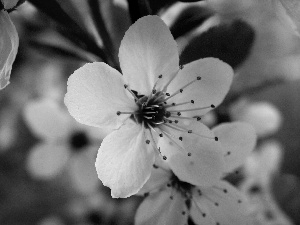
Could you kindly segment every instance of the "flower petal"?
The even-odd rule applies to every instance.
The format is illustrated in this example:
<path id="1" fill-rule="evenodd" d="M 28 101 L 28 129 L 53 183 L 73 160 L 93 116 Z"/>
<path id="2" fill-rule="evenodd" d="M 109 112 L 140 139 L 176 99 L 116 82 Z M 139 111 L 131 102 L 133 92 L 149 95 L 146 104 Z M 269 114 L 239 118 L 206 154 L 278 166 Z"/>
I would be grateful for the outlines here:
<path id="1" fill-rule="evenodd" d="M 9 83 L 10 74 L 11 74 L 12 65 L 15 59 L 18 49 L 19 43 L 19 39 L 17 31 L 8 14 L 6 11 L 1 10 L 0 13 L 0 56 L 1 54 L 0 63 L 0 90 L 6 87 Z"/>
<path id="2" fill-rule="evenodd" d="M 151 194 L 157 191 L 160 191 L 161 188 L 166 186 L 170 179 L 171 175 L 172 175 L 171 170 L 166 169 L 162 167 L 160 167 L 156 164 L 154 164 L 151 174 L 150 178 L 148 180 L 142 188 L 138 193 L 138 195 L 144 195 L 148 193 L 152 193 Z"/>
<path id="3" fill-rule="evenodd" d="M 204 188 L 198 187 L 201 191 L 201 195 L 196 192 L 193 196 L 198 206 L 203 206 L 207 209 L 210 216 L 214 221 L 214 224 L 231 225 L 235 225 L 248 224 L 250 218 L 247 217 L 247 203 L 244 196 L 234 187 L 230 183 L 221 180 L 218 184 L 212 187 L 208 187 Z M 202 224 L 207 224 L 199 220 L 195 223 Z M 196 218 L 192 218 L 195 220 Z M 208 224 L 212 223 L 207 223 Z"/>
<path id="4" fill-rule="evenodd" d="M 120 197 L 125 198 L 137 193 L 150 177 L 151 169 L 155 159 L 153 150 L 151 145 L 146 144 L 143 128 L 137 124 L 128 122 L 118 130 L 114 131 L 105 138 L 102 143 L 97 156 L 96 167 L 99 179 L 102 181 L 103 185 L 110 187 L 112 196 L 117 198 Z"/>
<path id="5" fill-rule="evenodd" d="M 15 7 L 19 1 L 20 0 L 1 0 L 1 1 L 3 4 L 5 9 L 11 9 Z"/>
<path id="6" fill-rule="evenodd" d="M 190 63 L 184 66 L 184 67 L 175 78 L 171 83 L 167 89 L 168 93 L 172 94 L 182 89 L 182 93 L 179 93 L 170 99 L 167 103 L 180 103 L 193 100 L 194 101 L 193 105 L 192 103 L 179 106 L 172 107 L 171 110 L 184 110 L 202 107 L 209 107 L 206 109 L 194 111 L 187 113 L 190 115 L 203 115 L 212 109 L 210 106 L 212 105 L 216 106 L 220 104 L 229 90 L 232 81 L 233 75 L 233 71 L 231 67 L 227 64 L 215 58 L 205 58 Z M 193 81 L 196 81 L 184 88 L 183 87 Z M 200 77 L 200 80 L 197 80 L 197 77 Z"/>
<path id="7" fill-rule="evenodd" d="M 59 107 L 58 103 L 49 99 L 39 99 L 41 100 L 32 101 L 27 104 L 24 109 L 24 117 L 27 124 L 35 135 L 46 140 L 55 140 L 57 141 L 61 139 L 67 138 L 72 128 L 72 117 L 70 117 L 66 111 Z"/>
<path id="8" fill-rule="evenodd" d="M 187 215 L 188 215 L 185 203 L 185 199 L 181 194 L 176 192 L 172 195 L 171 189 L 167 189 L 156 193 L 147 197 L 141 204 L 138 209 L 135 218 L 135 225 L 156 225 L 160 224 L 162 225 L 187 224 Z M 170 198 L 170 196 L 173 196 L 173 199 Z"/>
<path id="9" fill-rule="evenodd" d="M 256 136 L 254 128 L 250 125 L 246 123 L 238 122 L 232 123 L 225 123 L 218 126 L 213 129 L 214 132 L 218 137 L 221 144 L 224 155 L 226 168 L 224 172 L 227 173 L 233 172 L 233 170 L 245 163 L 246 159 L 254 148 L 256 143 Z"/>
<path id="10" fill-rule="evenodd" d="M 224 170 L 224 158 L 220 143 L 214 139 L 215 137 L 213 133 L 203 124 L 201 122 L 191 123 L 187 128 L 193 132 L 191 133 L 178 131 L 169 129 L 168 132 L 172 134 L 172 138 L 165 137 L 159 140 L 158 145 L 162 154 L 167 157 L 166 161 L 179 179 L 186 182 L 196 185 L 211 185 L 219 180 Z M 178 137 L 183 137 L 181 142 Z M 187 155 L 191 152 L 191 156 Z"/>
<path id="11" fill-rule="evenodd" d="M 52 144 L 48 144 L 39 144 L 33 147 L 29 153 L 26 163 L 26 168 L 30 175 L 36 178 L 41 179 L 50 179 L 57 175 L 63 169 L 70 157 L 70 152 L 66 146 Z"/>
<path id="12" fill-rule="evenodd" d="M 124 80 L 129 84 L 131 88 L 137 91 L 141 94 L 148 95 L 151 91 L 157 78 L 161 74 L 167 77 L 174 73 L 179 68 L 179 58 L 177 44 L 165 23 L 157 16 L 145 16 L 137 21 L 128 29 L 121 43 L 119 54 L 120 65 L 124 76 Z"/>
<path id="13" fill-rule="evenodd" d="M 116 129 L 120 127 L 124 120 L 128 118 L 131 114 L 123 114 L 119 116 L 115 113 L 118 111 L 126 112 L 130 111 L 134 111 L 138 108 L 133 99 L 130 98 L 126 92 L 121 74 L 116 70 L 104 63 L 97 62 L 87 64 L 75 71 L 68 79 L 68 89 L 65 98 L 65 103 L 71 115 L 79 122 L 91 126 L 112 128 Z"/>
<path id="14" fill-rule="evenodd" d="M 79 192 L 85 194 L 89 194 L 95 192 L 100 185 L 100 182 L 97 176 L 97 175 L 94 164 L 95 164 L 96 152 L 98 148 L 96 146 L 92 146 L 87 149 L 83 149 L 81 153 L 77 154 L 74 154 L 72 158 L 70 160 L 69 168 L 70 174 L 75 185 L 74 186 Z"/>

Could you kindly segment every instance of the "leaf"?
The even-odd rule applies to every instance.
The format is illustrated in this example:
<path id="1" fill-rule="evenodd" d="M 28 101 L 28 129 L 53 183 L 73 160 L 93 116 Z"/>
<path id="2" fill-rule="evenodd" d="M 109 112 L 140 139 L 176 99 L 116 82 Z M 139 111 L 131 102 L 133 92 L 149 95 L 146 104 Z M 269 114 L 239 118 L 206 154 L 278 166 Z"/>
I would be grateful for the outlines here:
<path id="1" fill-rule="evenodd" d="M 69 49 L 62 47 L 36 41 L 31 41 L 30 40 L 29 45 L 39 51 L 41 51 L 47 54 L 58 56 L 65 58 L 70 58 L 74 60 L 78 60 L 86 62 L 90 62 L 91 61 L 84 56 L 78 53 Z"/>
<path id="2" fill-rule="evenodd" d="M 218 26 L 214 27 L 203 33 L 193 38 L 183 51 L 181 55 L 180 62 L 183 65 L 193 61 L 201 58 L 212 57 L 218 58 L 227 63 L 234 68 L 235 68 L 239 65 L 246 59 L 249 54 L 255 38 L 255 32 L 253 28 L 247 23 L 241 20 L 236 20 L 229 24 L 222 24 Z"/>
<path id="3" fill-rule="evenodd" d="M 175 39 L 179 37 L 184 35 L 193 29 L 201 25 L 206 19 L 212 15 L 212 12 L 205 8 L 198 6 L 191 6 L 186 8 L 178 15 L 173 24 L 170 28 L 171 32 Z"/>

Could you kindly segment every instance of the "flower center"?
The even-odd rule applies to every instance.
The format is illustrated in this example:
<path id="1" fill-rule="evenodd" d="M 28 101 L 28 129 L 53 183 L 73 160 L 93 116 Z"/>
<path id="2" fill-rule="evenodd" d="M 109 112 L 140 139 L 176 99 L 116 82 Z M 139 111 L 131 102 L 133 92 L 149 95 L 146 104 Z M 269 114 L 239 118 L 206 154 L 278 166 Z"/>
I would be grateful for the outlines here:
<path id="1" fill-rule="evenodd" d="M 69 143 L 71 147 L 71 149 L 75 151 L 79 151 L 83 149 L 83 148 L 89 144 L 89 140 L 85 132 L 81 131 L 76 131 L 70 136 Z"/>
<path id="2" fill-rule="evenodd" d="M 192 197 L 192 193 L 193 189 L 195 186 L 189 183 L 182 181 L 173 173 L 172 172 L 172 176 L 170 180 L 171 181 L 169 185 L 173 187 L 175 189 L 182 194 L 182 196 L 188 199 L 190 199 Z"/>
<path id="3" fill-rule="evenodd" d="M 161 124 L 165 123 L 167 118 L 171 115 L 167 112 L 164 106 L 164 102 L 162 101 L 164 98 L 164 93 L 160 92 L 159 92 L 152 96 L 150 97 L 142 96 L 137 103 L 139 107 L 139 109 L 133 118 L 137 123 L 143 123 L 145 127 L 146 128 L 150 129 L 151 127 L 154 128 Z"/>

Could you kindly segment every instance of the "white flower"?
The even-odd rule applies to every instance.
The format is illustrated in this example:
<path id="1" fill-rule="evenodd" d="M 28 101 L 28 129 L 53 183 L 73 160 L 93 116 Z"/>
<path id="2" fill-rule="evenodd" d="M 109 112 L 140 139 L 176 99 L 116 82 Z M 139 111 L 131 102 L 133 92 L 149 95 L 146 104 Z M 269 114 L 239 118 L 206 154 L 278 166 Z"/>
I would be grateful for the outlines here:
<path id="1" fill-rule="evenodd" d="M 68 170 L 74 185 L 74 188 L 82 193 L 89 193 L 95 190 L 99 185 L 98 179 L 94 169 L 94 161 L 96 156 L 97 144 L 101 142 L 93 143 L 95 135 L 95 130 L 77 123 L 73 118 L 68 115 L 67 111 L 64 111 L 55 101 L 48 99 L 42 99 L 29 102 L 26 106 L 24 112 L 24 117 L 27 124 L 32 131 L 41 141 L 32 148 L 29 153 L 26 164 L 26 169 L 34 178 L 43 179 L 50 179 L 60 174 L 64 169 Z"/>
<path id="2" fill-rule="evenodd" d="M 252 125 L 255 129 L 258 136 L 262 138 L 268 136 L 275 134 L 279 129 L 281 127 L 283 118 L 281 113 L 276 106 L 271 103 L 267 102 L 251 102 L 245 99 L 241 99 L 235 104 L 230 108 L 230 115 L 233 120 L 241 121 L 246 122 Z"/>
<path id="3" fill-rule="evenodd" d="M 9 16 L 7 12 L 3 10 L 0 10 L 0 56 L 1 54 L 0 63 L 0 90 L 6 87 L 9 83 L 10 74 L 11 74 L 12 65 L 15 59 L 18 49 L 19 44 L 19 40 L 18 35 L 16 29 Z"/>
<path id="4" fill-rule="evenodd" d="M 149 180 L 139 193 L 148 196 L 140 206 L 137 212 L 135 219 L 136 225 L 152 225 L 161 224 L 166 225 L 187 224 L 188 218 L 198 225 L 236 225 L 247 224 L 248 219 L 247 214 L 248 210 L 246 202 L 243 196 L 237 189 L 227 182 L 220 179 L 217 183 L 209 186 L 195 185 L 182 181 L 171 171 L 158 161 L 154 164 L 152 174 Z M 219 135 L 220 141 L 223 146 L 223 152 L 226 162 L 226 167 L 224 174 L 235 169 L 242 164 L 250 152 L 254 147 L 256 141 L 254 130 L 251 126 L 241 123 L 233 123 L 231 124 L 223 124 L 215 128 L 216 133 Z"/>
<path id="5" fill-rule="evenodd" d="M 90 63 L 80 68 L 71 75 L 68 81 L 68 90 L 65 98 L 65 102 L 71 115 L 81 123 L 102 128 L 107 127 L 116 129 L 104 139 L 98 153 L 96 167 L 99 179 L 107 186 L 111 188 L 113 197 L 127 197 L 136 193 L 149 178 L 156 153 L 160 154 L 170 165 L 172 169 L 188 173 L 196 179 L 201 180 L 205 183 L 215 180 L 219 175 L 222 169 L 222 159 L 216 138 L 209 129 L 200 122 L 201 116 L 216 106 L 221 103 L 231 84 L 233 73 L 231 67 L 217 59 L 209 58 L 198 60 L 187 65 L 183 68 L 179 66 L 179 59 L 177 46 L 168 28 L 158 16 L 146 16 L 139 20 L 129 28 L 122 41 L 119 52 L 119 58 L 123 76 L 116 70 L 104 63 Z M 188 160 L 189 156 L 193 158 L 195 162 L 189 166 L 182 167 L 183 161 Z M 163 147 L 170 142 L 176 146 L 173 151 Z M 195 145 L 204 145 L 203 149 L 194 154 Z M 200 167 L 203 173 L 197 175 Z M 160 147 L 156 144 L 160 138 Z M 205 164 L 198 163 L 199 160 Z"/>
<path id="6" fill-rule="evenodd" d="M 279 172 L 280 167 L 283 153 L 281 145 L 277 141 L 273 140 L 269 140 L 262 143 L 256 151 L 252 153 L 250 157 L 248 158 L 244 168 L 245 174 L 245 178 L 240 186 L 241 191 L 245 194 L 250 204 L 249 212 L 253 220 L 253 225 L 289 225 L 293 224 L 291 221 L 284 213 L 277 204 L 275 199 L 272 193 L 272 180 L 274 175 Z"/>

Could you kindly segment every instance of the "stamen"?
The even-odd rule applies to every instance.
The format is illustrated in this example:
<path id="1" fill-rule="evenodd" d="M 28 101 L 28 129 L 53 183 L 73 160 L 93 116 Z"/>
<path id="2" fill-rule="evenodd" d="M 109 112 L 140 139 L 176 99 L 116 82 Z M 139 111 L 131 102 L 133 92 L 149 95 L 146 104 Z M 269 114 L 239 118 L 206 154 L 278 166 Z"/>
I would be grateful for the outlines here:
<path id="1" fill-rule="evenodd" d="M 171 95 L 167 98 L 164 100 L 166 101 L 171 98 L 178 94 L 178 93 L 182 93 L 184 89 L 185 88 L 189 86 L 193 83 L 199 80 L 201 80 L 201 77 L 197 77 L 196 79 L 191 81 L 176 91 Z"/>
<path id="2" fill-rule="evenodd" d="M 138 101 L 139 103 L 139 99 L 137 97 L 132 91 L 129 87 L 129 85 L 125 84 L 124 83 L 124 88 L 128 91 L 129 91 L 132 96 L 133 96 L 137 103 Z"/>
<path id="3" fill-rule="evenodd" d="M 172 74 L 170 79 L 165 85 L 162 89 L 163 93 L 164 92 L 168 89 L 167 88 L 169 85 L 174 79 L 178 74 L 179 72 L 183 67 L 184 66 L 180 66 L 178 70 Z"/>
<path id="4" fill-rule="evenodd" d="M 193 111 L 206 109 L 211 108 L 215 108 L 215 107 L 212 103 L 212 105 L 204 107 L 195 108 L 191 109 L 177 110 L 170 110 L 168 111 L 172 113 L 173 112 L 182 112 Z"/>
<path id="5" fill-rule="evenodd" d="M 179 145 L 179 144 L 170 137 L 169 134 L 166 133 L 166 135 L 169 139 L 171 141 L 176 145 L 177 145 L 178 148 L 188 153 L 186 154 L 189 156 L 191 156 L 191 153 L 189 152 L 187 152 L 187 150 Z M 170 127 L 172 126 L 164 125 Z M 180 140 L 180 136 L 178 139 Z M 163 129 L 162 132 L 164 132 Z"/>
<path id="6" fill-rule="evenodd" d="M 218 138 L 216 137 L 211 137 L 203 135 L 196 133 L 193 132 L 193 130 L 188 130 L 184 128 L 174 124 L 175 125 L 163 124 L 165 126 L 169 127 L 178 131 L 184 132 L 188 132 L 187 133 L 196 135 L 202 137 L 202 138 L 213 139 L 216 141 L 218 141 Z"/>
<path id="7" fill-rule="evenodd" d="M 140 112 L 124 112 L 118 111 L 115 113 L 119 116 L 122 114 L 140 114 Z"/>
<path id="8" fill-rule="evenodd" d="M 170 118 L 174 118 L 185 119 L 195 121 L 200 121 L 201 119 L 201 117 L 190 117 L 176 116 L 171 115 Z"/>
<path id="9" fill-rule="evenodd" d="M 162 155 L 162 154 L 159 147 L 157 147 L 157 145 L 155 141 L 152 133 L 151 130 L 149 130 L 150 134 L 150 136 L 152 143 L 155 143 L 151 145 L 158 151 L 158 152 L 162 157 L 164 160 L 167 160 L 163 158 L 166 158 L 166 156 Z M 149 128 L 155 131 L 156 133 L 157 131 L 150 125 L 147 126 L 151 127 Z"/>
<path id="10" fill-rule="evenodd" d="M 148 97 L 146 104 L 146 106 L 149 102 L 151 98 L 152 100 L 152 96 L 156 94 L 157 92 L 157 90 L 155 89 L 159 80 L 163 77 L 162 74 L 160 74 L 157 79 L 156 82 L 155 82 L 151 92 L 149 96 Z"/>
<path id="11" fill-rule="evenodd" d="M 187 104 L 191 104 L 191 101 L 186 101 L 188 102 L 177 103 L 179 104 L 173 103 L 170 105 L 166 105 L 165 108 L 169 108 L 173 107 Z"/>
<path id="12" fill-rule="evenodd" d="M 192 198 L 191 198 L 194 204 L 199 211 L 202 216 L 202 217 L 206 217 L 207 214 L 201 210 L 200 206 L 198 205 L 196 201 Z"/>

